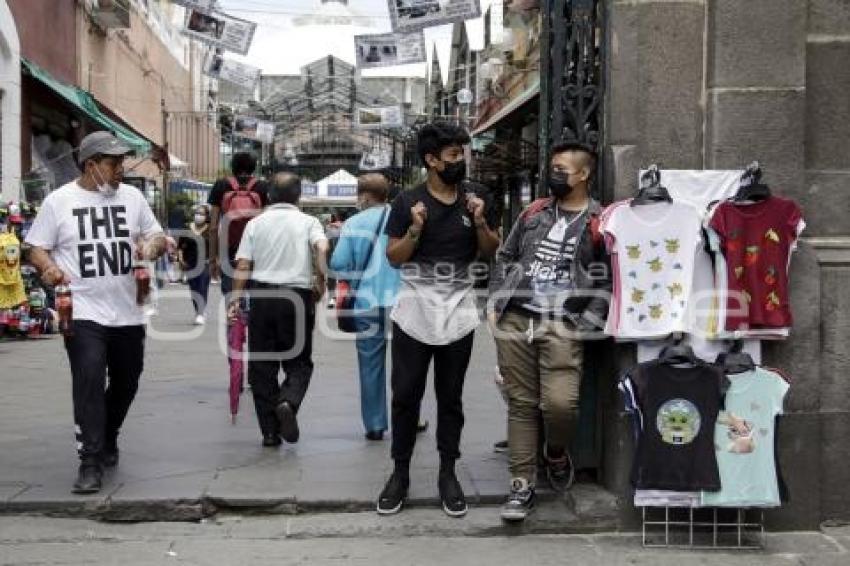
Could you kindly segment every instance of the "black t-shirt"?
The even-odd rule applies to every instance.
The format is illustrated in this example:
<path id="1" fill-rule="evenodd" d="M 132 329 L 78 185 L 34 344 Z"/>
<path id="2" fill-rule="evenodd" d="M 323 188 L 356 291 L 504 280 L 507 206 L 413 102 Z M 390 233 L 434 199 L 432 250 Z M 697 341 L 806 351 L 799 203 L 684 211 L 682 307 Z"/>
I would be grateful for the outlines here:
<path id="1" fill-rule="evenodd" d="M 464 269 L 476 259 L 478 250 L 477 234 L 472 216 L 467 209 L 465 193 L 462 189 L 453 204 L 445 204 L 434 198 L 424 183 L 411 190 L 403 191 L 393 200 L 385 232 L 392 238 L 404 237 L 412 223 L 410 210 L 418 201 L 424 203 L 427 209 L 427 217 L 415 251 L 408 263 L 417 263 L 434 265 L 442 263 L 454 265 L 455 269 Z M 485 201 L 485 216 L 487 224 L 494 230 L 497 225 L 497 217 L 489 195 L 479 195 Z"/>
<path id="2" fill-rule="evenodd" d="M 639 440 L 632 475 L 633 484 L 638 489 L 685 491 L 719 491 L 721 486 L 714 444 L 715 425 L 721 404 L 722 369 L 704 363 L 695 367 L 677 367 L 654 360 L 640 364 L 630 374 L 637 390 L 637 400 L 644 419 L 643 430 Z"/>
<path id="3" fill-rule="evenodd" d="M 211 190 L 208 201 L 209 205 L 221 208 L 226 193 L 232 191 L 233 189 L 228 178 L 223 178 L 216 181 Z M 268 186 L 266 182 L 262 180 L 258 180 L 252 188 L 252 191 L 259 193 L 263 209 L 268 205 Z M 231 243 L 228 252 L 229 257 L 234 258 L 240 242 Z M 248 179 L 243 179 L 243 186 L 248 184 Z"/>

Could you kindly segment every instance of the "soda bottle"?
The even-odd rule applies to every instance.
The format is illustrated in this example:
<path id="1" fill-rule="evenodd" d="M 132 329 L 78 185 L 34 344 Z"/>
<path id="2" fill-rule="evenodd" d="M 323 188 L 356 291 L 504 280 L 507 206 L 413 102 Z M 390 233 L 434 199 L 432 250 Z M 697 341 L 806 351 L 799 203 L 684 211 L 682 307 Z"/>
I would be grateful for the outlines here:
<path id="1" fill-rule="evenodd" d="M 151 277 L 150 271 L 143 261 L 139 260 L 134 260 L 133 267 L 133 272 L 136 283 L 137 290 L 136 299 L 137 305 L 142 306 L 146 302 L 147 298 L 150 293 Z"/>
<path id="2" fill-rule="evenodd" d="M 55 288 L 55 300 L 59 318 L 59 329 L 60 333 L 67 337 L 73 336 L 72 322 L 73 318 L 73 305 L 71 288 L 68 285 L 62 284 Z"/>

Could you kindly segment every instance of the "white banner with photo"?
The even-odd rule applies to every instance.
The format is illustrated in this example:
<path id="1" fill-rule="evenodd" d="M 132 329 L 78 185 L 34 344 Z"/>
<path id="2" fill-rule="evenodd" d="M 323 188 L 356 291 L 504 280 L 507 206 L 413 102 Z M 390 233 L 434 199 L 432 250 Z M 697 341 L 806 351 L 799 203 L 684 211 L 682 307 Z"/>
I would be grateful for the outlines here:
<path id="1" fill-rule="evenodd" d="M 358 35 L 354 37 L 356 52 L 356 61 L 359 68 L 366 69 L 425 62 L 427 58 L 424 33 L 421 31 L 410 33 L 397 33 Z"/>
<path id="2" fill-rule="evenodd" d="M 400 128 L 404 126 L 404 118 L 401 106 L 387 106 L 385 107 L 359 107 L 355 108 L 355 123 L 358 128 L 365 129 L 379 129 Z"/>
<path id="3" fill-rule="evenodd" d="M 257 119 L 253 117 L 240 116 L 235 119 L 233 131 L 234 135 L 266 143 L 271 143 L 274 141 L 275 127 L 274 123 Z"/>
<path id="4" fill-rule="evenodd" d="M 209 77 L 220 80 L 224 80 L 249 90 L 254 90 L 262 72 L 261 69 L 225 58 L 222 53 L 211 51 L 207 57 L 204 68 L 204 73 Z"/>
<path id="5" fill-rule="evenodd" d="M 389 11 L 393 32 L 408 32 L 422 30 L 428 27 L 463 21 L 481 17 L 480 0 L 388 0 Z"/>
<path id="6" fill-rule="evenodd" d="M 215 10 L 208 13 L 197 9 L 186 10 L 185 25 L 183 31 L 184 35 L 211 45 L 243 55 L 247 54 L 250 48 L 257 25 L 256 23 L 230 16 L 222 12 Z"/>
<path id="7" fill-rule="evenodd" d="M 211 11 L 215 5 L 215 0 L 171 0 L 172 3 L 190 9 L 195 9 L 207 12 Z"/>

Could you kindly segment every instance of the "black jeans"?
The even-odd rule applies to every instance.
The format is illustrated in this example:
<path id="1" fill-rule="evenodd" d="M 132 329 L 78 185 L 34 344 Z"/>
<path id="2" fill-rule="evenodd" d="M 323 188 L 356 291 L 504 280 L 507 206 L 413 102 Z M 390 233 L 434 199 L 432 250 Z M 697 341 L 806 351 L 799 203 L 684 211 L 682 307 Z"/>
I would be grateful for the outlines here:
<path id="1" fill-rule="evenodd" d="M 472 352 L 474 332 L 452 343 L 441 346 L 433 346 L 418 341 L 405 333 L 395 322 L 393 328 L 392 353 L 392 459 L 400 461 L 409 461 L 415 445 L 421 402 L 426 387 L 430 361 L 434 359 L 434 384 L 437 402 L 438 420 L 436 433 L 438 449 L 442 459 L 452 461 L 460 457 L 460 439 L 464 421 L 462 398 L 465 375 Z"/>
<path id="2" fill-rule="evenodd" d="M 277 433 L 280 429 L 275 410 L 279 403 L 287 401 L 296 412 L 305 397 L 313 371 L 312 352 L 312 337 L 315 320 L 315 305 L 311 291 L 297 288 L 278 287 L 255 283 L 248 320 L 249 369 L 248 373 L 260 428 L 264 435 Z M 281 386 L 278 381 L 278 373 L 282 368 L 286 378 Z"/>
<path id="3" fill-rule="evenodd" d="M 65 345 L 71 367 L 74 413 L 78 453 L 82 462 L 92 462 L 99 459 L 104 448 L 117 448 L 117 436 L 138 389 L 139 380 L 143 370 L 145 326 L 106 327 L 90 321 L 76 320 L 73 324 L 74 336 L 65 338 Z"/>

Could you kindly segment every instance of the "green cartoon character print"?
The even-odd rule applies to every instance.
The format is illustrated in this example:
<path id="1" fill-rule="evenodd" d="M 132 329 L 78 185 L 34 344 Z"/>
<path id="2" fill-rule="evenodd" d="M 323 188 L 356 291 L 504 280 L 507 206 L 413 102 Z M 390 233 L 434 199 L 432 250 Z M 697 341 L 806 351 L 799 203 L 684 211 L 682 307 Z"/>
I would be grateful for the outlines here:
<path id="1" fill-rule="evenodd" d="M 680 248 L 680 244 L 679 239 L 665 239 L 665 246 L 668 253 L 674 254 L 678 252 Z"/>
<path id="2" fill-rule="evenodd" d="M 695 405 L 688 400 L 680 399 L 673 399 L 663 404 L 658 411 L 656 422 L 657 429 L 663 441 L 667 444 L 678 446 L 688 445 L 694 441 L 698 435 L 701 427 L 701 416 Z"/>
<path id="3" fill-rule="evenodd" d="M 659 257 L 657 257 L 647 262 L 649 269 L 653 272 L 657 273 L 662 271 L 663 267 L 663 263 Z"/>
<path id="4" fill-rule="evenodd" d="M 626 247 L 629 259 L 639 259 L 641 255 L 640 245 L 627 245 Z"/>

